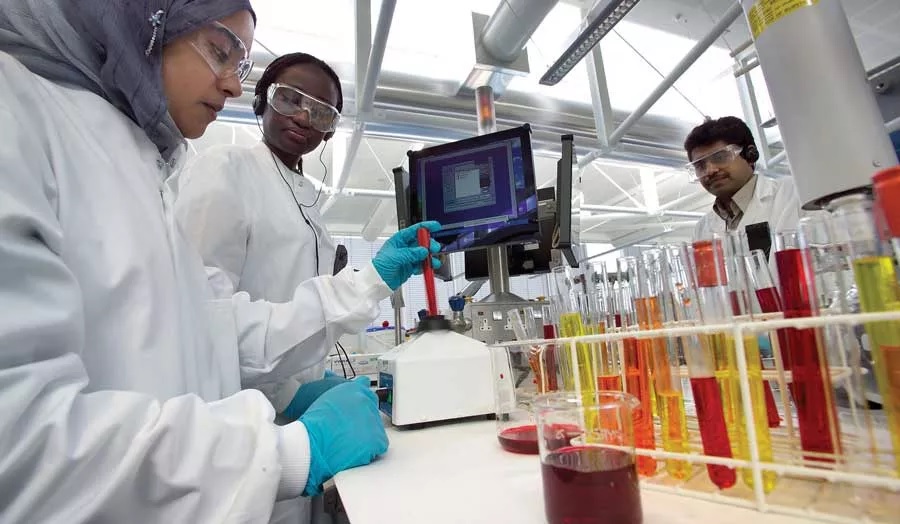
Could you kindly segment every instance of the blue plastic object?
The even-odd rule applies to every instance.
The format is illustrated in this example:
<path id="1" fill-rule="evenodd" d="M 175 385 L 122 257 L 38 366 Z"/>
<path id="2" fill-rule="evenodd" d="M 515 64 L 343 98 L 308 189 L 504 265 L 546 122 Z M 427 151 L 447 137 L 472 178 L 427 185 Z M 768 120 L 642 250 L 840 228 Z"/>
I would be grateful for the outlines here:
<path id="1" fill-rule="evenodd" d="M 339 376 L 336 373 L 329 369 L 326 369 L 324 372 L 324 377 L 322 378 L 328 378 L 335 377 Z"/>
<path id="2" fill-rule="evenodd" d="M 465 304 L 465 300 L 462 296 L 455 295 L 449 298 L 449 304 L 452 312 L 460 312 L 464 310 Z"/>
<path id="3" fill-rule="evenodd" d="M 395 290 L 408 280 L 411 276 L 422 272 L 422 264 L 428 255 L 430 250 L 418 246 L 417 233 L 418 229 L 425 227 L 432 233 L 441 230 L 440 223 L 430 221 L 413 225 L 397 232 L 386 241 L 373 260 L 374 266 L 386 285 Z M 432 240 L 430 247 L 431 254 L 439 252 L 441 247 L 437 241 Z M 439 269 L 442 265 L 436 257 L 432 257 L 432 265 L 434 269 Z"/>
<path id="4" fill-rule="evenodd" d="M 294 396 L 287 408 L 283 411 L 282 415 L 286 418 L 292 421 L 299 419 L 316 400 L 327 391 L 341 384 L 348 382 L 346 379 L 336 376 L 333 372 L 330 377 L 327 370 L 325 378 L 319 380 L 306 383 L 300 386 Z"/>
<path id="5" fill-rule="evenodd" d="M 322 484 L 341 471 L 368 464 L 378 456 L 386 452 L 389 444 L 378 409 L 378 398 L 368 387 L 370 382 L 368 377 L 359 377 L 330 389 L 317 399 L 300 419 L 308 431 L 311 457 L 307 482 L 304 492 L 305 497 L 322 494 Z"/>

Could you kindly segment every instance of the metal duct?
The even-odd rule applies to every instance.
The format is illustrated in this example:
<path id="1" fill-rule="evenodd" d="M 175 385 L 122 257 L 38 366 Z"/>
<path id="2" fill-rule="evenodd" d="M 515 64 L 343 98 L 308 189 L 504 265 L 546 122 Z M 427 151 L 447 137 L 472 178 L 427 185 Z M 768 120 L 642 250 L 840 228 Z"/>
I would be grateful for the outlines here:
<path id="1" fill-rule="evenodd" d="M 510 62 L 517 58 L 534 32 L 544 19 L 555 6 L 559 0 L 505 0 L 500 2 L 496 10 L 487 22 L 482 33 L 482 42 L 486 50 L 495 58 L 501 61 Z"/>

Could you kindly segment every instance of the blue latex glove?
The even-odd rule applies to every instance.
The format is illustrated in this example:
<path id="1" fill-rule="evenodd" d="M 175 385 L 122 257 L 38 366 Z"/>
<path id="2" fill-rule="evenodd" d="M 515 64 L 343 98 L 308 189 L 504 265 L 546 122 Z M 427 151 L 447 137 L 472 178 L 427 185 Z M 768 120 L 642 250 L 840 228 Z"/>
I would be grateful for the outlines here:
<path id="1" fill-rule="evenodd" d="M 316 400 L 299 420 L 305 425 L 309 436 L 311 457 L 307 483 L 303 494 L 311 497 L 322 493 L 322 484 L 341 471 L 370 463 L 373 459 L 387 451 L 388 441 L 378 409 L 377 397 L 369 388 L 369 378 L 363 376 L 330 389 Z"/>
<path id="2" fill-rule="evenodd" d="M 440 224 L 434 221 L 428 221 L 414 225 L 397 232 L 387 240 L 373 260 L 373 264 L 382 279 L 392 290 L 396 290 L 414 274 L 422 274 L 422 264 L 428 255 L 428 250 L 418 246 L 417 237 L 417 231 L 423 226 L 433 233 L 441 229 Z M 430 249 L 431 253 L 438 253 L 441 247 L 438 242 L 432 239 Z M 437 258 L 432 257 L 432 264 L 435 269 L 439 269 L 441 265 Z"/>
<path id="3" fill-rule="evenodd" d="M 768 335 L 764 334 L 760 334 L 758 337 L 758 342 L 760 354 L 763 359 L 771 358 L 773 355 L 773 351 L 770 339 Z"/>
<path id="4" fill-rule="evenodd" d="M 335 376 L 332 372 L 332 377 L 328 377 L 326 371 L 326 378 L 302 384 L 298 389 L 287 408 L 283 411 L 282 416 L 291 421 L 298 420 L 319 397 L 332 388 L 344 383 L 348 382 L 346 379 Z"/>
<path id="5" fill-rule="evenodd" d="M 339 376 L 336 373 L 329 369 L 326 369 L 324 372 L 324 378 L 330 378 Z"/>

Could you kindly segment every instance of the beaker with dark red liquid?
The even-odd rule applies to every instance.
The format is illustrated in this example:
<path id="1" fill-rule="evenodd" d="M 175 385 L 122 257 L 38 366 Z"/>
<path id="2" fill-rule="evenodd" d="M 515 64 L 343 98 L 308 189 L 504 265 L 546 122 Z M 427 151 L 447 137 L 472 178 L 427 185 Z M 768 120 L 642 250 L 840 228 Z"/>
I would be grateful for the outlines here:
<path id="1" fill-rule="evenodd" d="M 546 518 L 549 524 L 639 524 L 643 521 L 639 484 L 634 452 L 633 410 L 639 406 L 637 399 L 627 393 L 602 391 L 578 397 L 567 406 L 557 404 L 538 407 L 536 413 Z M 566 428 L 566 445 L 559 446 L 560 428 Z"/>

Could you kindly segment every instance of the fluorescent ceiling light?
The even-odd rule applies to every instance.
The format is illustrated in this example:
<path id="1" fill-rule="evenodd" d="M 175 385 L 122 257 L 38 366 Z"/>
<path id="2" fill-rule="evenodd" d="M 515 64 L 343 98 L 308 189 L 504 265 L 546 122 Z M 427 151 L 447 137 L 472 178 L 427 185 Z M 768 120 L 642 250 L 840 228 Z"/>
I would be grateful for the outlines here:
<path id="1" fill-rule="evenodd" d="M 541 84 L 550 86 L 555 85 L 570 72 L 573 67 L 582 60 L 619 21 L 637 4 L 638 0 L 598 0 L 591 9 L 583 21 L 579 30 L 565 51 L 553 64 L 540 80 Z"/>

